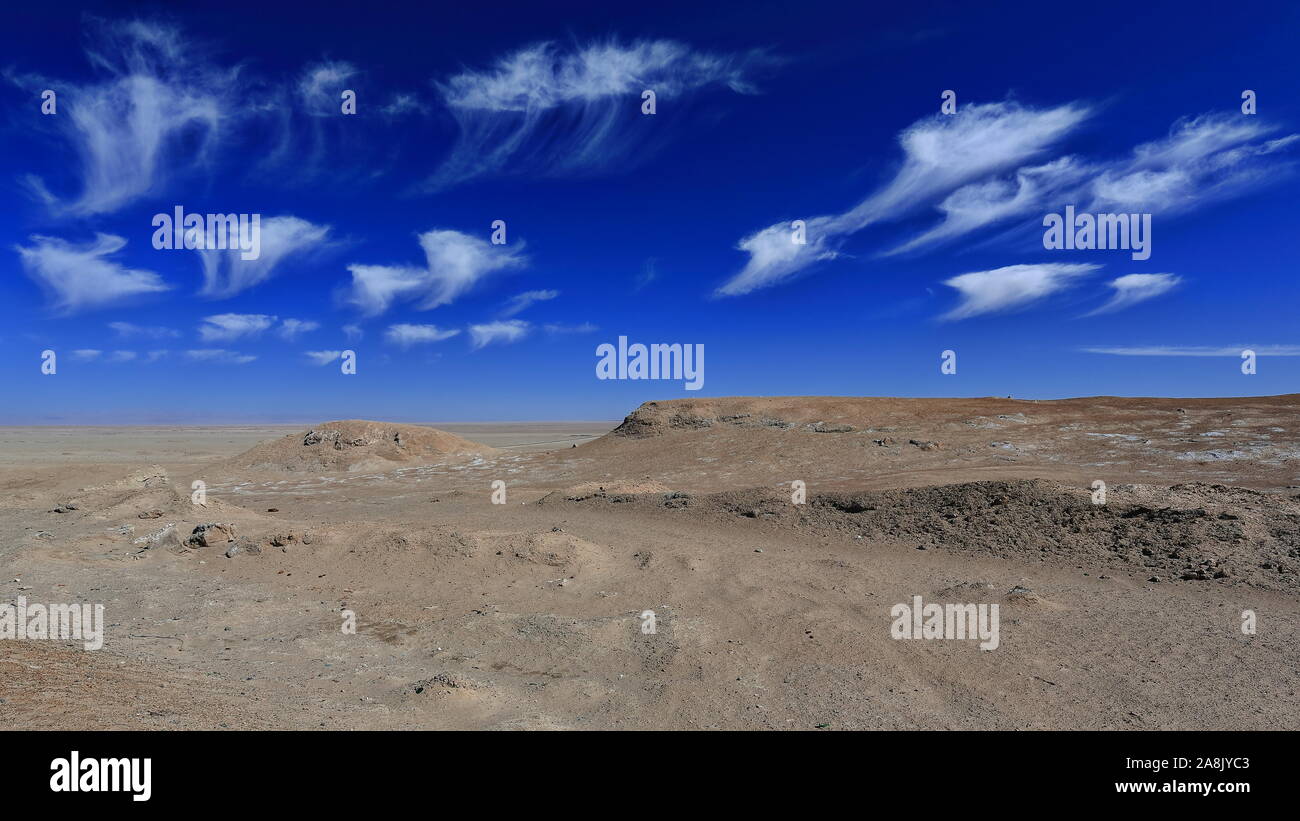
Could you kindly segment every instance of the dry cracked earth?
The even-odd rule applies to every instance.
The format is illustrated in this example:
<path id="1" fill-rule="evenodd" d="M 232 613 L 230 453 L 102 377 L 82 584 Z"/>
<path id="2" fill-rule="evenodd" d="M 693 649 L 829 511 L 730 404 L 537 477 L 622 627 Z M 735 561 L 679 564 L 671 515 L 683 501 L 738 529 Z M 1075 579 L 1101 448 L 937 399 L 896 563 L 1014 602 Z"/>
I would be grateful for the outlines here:
<path id="1" fill-rule="evenodd" d="M 620 423 L 553 423 L 443 427 L 349 421 L 298 428 L 0 428 L 0 601 L 103 603 L 105 646 L 90 652 L 74 641 L 0 640 L 0 727 L 18 729 L 1297 729 L 1300 720 L 1300 395 L 1238 399 L 993 399 L 737 398 L 648 402 Z M 894 640 L 890 608 L 918 595 L 931 602 L 999 604 L 1000 646 L 987 652 L 970 640 Z M 1255 633 L 1243 632 L 1243 610 L 1255 613 Z M 655 612 L 655 632 L 643 632 L 643 611 Z M 193 504 L 194 481 L 205 487 L 204 505 Z M 1091 488 L 1105 482 L 1104 505 Z M 807 501 L 792 503 L 800 481 Z"/>

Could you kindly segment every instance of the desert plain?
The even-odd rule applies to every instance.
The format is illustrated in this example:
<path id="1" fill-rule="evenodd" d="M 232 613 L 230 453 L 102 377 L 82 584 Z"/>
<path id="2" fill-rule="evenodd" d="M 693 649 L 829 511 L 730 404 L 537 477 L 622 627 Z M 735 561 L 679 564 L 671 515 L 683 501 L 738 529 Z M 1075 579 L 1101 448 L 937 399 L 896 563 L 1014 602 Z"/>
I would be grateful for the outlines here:
<path id="1" fill-rule="evenodd" d="M 90 651 L 74 640 L 0 640 L 0 729 L 1298 729 L 1300 712 L 1300 395 L 1223 399 L 1088 398 L 1061 400 L 793 397 L 647 401 L 621 421 L 419 425 L 371 420 L 319 421 L 295 427 L 0 427 L 0 601 L 102 603 L 105 615 L 103 648 Z M 998 604 L 1001 636 L 993 651 L 967 639 L 899 640 L 891 634 L 891 608 L 919 596 L 930 602 Z"/>

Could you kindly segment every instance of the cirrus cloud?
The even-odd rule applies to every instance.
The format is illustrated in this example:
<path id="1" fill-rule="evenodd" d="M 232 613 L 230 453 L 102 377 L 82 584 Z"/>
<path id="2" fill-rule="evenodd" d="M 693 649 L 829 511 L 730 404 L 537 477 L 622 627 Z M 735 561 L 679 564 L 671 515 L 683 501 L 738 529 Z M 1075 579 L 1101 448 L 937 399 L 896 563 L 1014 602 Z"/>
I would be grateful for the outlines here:
<path id="1" fill-rule="evenodd" d="M 1181 283 L 1181 278 L 1171 273 L 1153 273 L 1151 274 L 1130 274 L 1114 279 L 1108 284 L 1115 292 L 1107 302 L 1084 316 L 1092 316 L 1118 311 L 1169 292 Z"/>
<path id="2" fill-rule="evenodd" d="M 1086 347 L 1080 350 L 1090 353 L 1123 356 L 1162 357 L 1240 357 L 1243 352 L 1248 350 L 1253 351 L 1259 356 L 1268 356 L 1291 357 L 1300 356 L 1300 345 L 1254 345 L 1247 344 L 1231 346 L 1177 346 L 1163 345 L 1141 346 L 1108 346 Z"/>
<path id="3" fill-rule="evenodd" d="M 559 296 L 559 291 L 551 289 L 544 290 L 534 290 L 521 293 L 511 298 L 501 312 L 502 317 L 511 317 L 527 309 L 537 302 L 552 300 Z"/>
<path id="4" fill-rule="evenodd" d="M 932 115 L 911 125 L 898 136 L 904 157 L 902 166 L 889 182 L 847 212 L 806 219 L 805 243 L 795 243 L 790 222 L 777 223 L 743 238 L 737 247 L 750 255 L 744 268 L 715 290 L 715 296 L 738 296 L 787 281 L 815 263 L 837 257 L 843 241 L 870 225 L 906 216 L 933 199 L 977 179 L 1012 168 L 1039 155 L 1077 128 L 1092 113 L 1088 107 L 1073 103 L 1039 110 L 1013 102 L 966 105 L 957 116 Z"/>
<path id="5" fill-rule="evenodd" d="M 441 341 L 458 335 L 461 331 L 454 329 L 441 329 L 434 325 L 401 323 L 392 325 L 385 332 L 386 341 L 404 348 L 414 345 L 431 343 Z"/>
<path id="6" fill-rule="evenodd" d="M 222 249 L 205 248 L 195 251 L 200 255 L 204 282 L 199 294 L 216 299 L 227 298 L 254 287 L 271 278 L 288 257 L 319 249 L 327 242 L 330 226 L 317 225 L 294 216 L 277 216 L 260 221 L 260 255 L 255 259 L 244 259 L 240 248 Z"/>
<path id="7" fill-rule="evenodd" d="M 274 325 L 278 317 L 272 315 L 227 313 L 205 317 L 198 328 L 200 337 L 204 341 L 221 341 L 232 340 L 244 337 L 256 337 Z"/>
<path id="8" fill-rule="evenodd" d="M 291 318 L 285 318 L 275 333 L 285 339 L 291 341 L 295 340 L 299 335 L 313 331 L 320 327 L 320 323 L 312 320 L 303 320 Z"/>
<path id="9" fill-rule="evenodd" d="M 473 325 L 469 327 L 472 349 L 477 350 L 492 344 L 509 344 L 523 339 L 531 330 L 530 324 L 522 320 L 505 320 Z"/>
<path id="10" fill-rule="evenodd" d="M 58 238 L 35 235 L 30 238 L 30 247 L 16 246 L 24 269 L 52 298 L 52 306 L 57 313 L 68 314 L 121 302 L 138 296 L 164 292 L 171 288 L 159 275 L 151 271 L 128 268 L 108 258 L 126 246 L 126 240 L 119 236 L 97 233 L 94 240 L 83 244 L 74 244 Z"/>
<path id="11" fill-rule="evenodd" d="M 353 279 L 343 298 L 367 316 L 382 314 L 398 301 L 412 301 L 417 310 L 428 310 L 451 303 L 487 276 L 497 271 L 521 267 L 527 263 L 522 253 L 522 242 L 512 246 L 494 245 L 481 238 L 453 230 L 435 229 L 419 235 L 419 242 L 426 256 L 426 267 L 352 264 L 347 267 Z"/>
<path id="12" fill-rule="evenodd" d="M 676 99 L 714 86 L 745 94 L 756 93 L 751 77 L 756 68 L 772 61 L 762 53 L 710 54 L 672 40 L 644 40 L 627 43 L 612 40 L 564 49 L 551 42 L 533 44 L 503 57 L 487 70 L 467 70 L 436 84 L 460 131 L 448 158 L 424 186 L 428 190 L 439 190 L 481 175 L 508 172 L 529 172 L 549 176 L 600 171 L 615 166 L 626 167 L 646 155 L 649 132 L 626 115 L 640 108 L 642 90 L 653 90 L 659 98 Z"/>
<path id="13" fill-rule="evenodd" d="M 204 164 L 225 122 L 234 116 L 238 70 L 218 68 L 203 59 L 203 47 L 184 38 L 178 28 L 160 23 L 134 20 L 121 22 L 91 21 L 95 45 L 87 51 L 88 62 L 104 76 L 100 82 L 84 85 L 33 77 L 17 80 L 21 85 L 60 88 L 59 117 L 52 118 L 74 150 L 81 177 L 81 192 L 64 199 L 50 192 L 43 180 L 30 175 L 27 186 L 54 211 L 79 216 L 110 213 L 162 187 L 174 166 L 169 160 L 184 148 L 187 167 Z"/>
<path id="14" fill-rule="evenodd" d="M 192 361 L 199 362 L 207 362 L 221 364 L 246 364 L 256 360 L 258 356 L 242 354 L 234 351 L 223 349 L 194 349 L 185 351 L 185 356 Z"/>
<path id="15" fill-rule="evenodd" d="M 142 337 L 159 339 L 166 338 L 176 338 L 180 336 L 180 332 L 174 329 L 160 326 L 141 326 L 122 321 L 109 322 L 107 326 L 120 336 L 125 338 Z"/>
<path id="16" fill-rule="evenodd" d="M 1005 312 L 1024 308 L 1072 285 L 1076 279 L 1091 273 L 1102 266 L 1094 264 L 1072 264 L 1051 263 L 1013 265 L 991 270 L 966 273 L 943 281 L 960 293 L 961 301 L 955 308 L 942 316 L 942 320 L 960 320 L 984 314 Z"/>
<path id="17" fill-rule="evenodd" d="M 342 356 L 343 351 L 333 350 L 328 350 L 324 351 L 309 351 L 305 352 L 306 357 L 315 365 L 322 366 L 329 364 Z"/>

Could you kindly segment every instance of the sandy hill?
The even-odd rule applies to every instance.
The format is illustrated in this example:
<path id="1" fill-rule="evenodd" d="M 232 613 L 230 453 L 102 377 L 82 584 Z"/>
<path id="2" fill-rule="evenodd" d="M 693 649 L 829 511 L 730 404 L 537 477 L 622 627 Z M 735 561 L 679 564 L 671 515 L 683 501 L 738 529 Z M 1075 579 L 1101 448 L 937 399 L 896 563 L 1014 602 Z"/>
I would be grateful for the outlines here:
<path id="1" fill-rule="evenodd" d="M 278 470 L 300 472 L 381 470 L 408 464 L 436 461 L 449 456 L 493 453 L 495 449 L 431 427 L 360 420 L 344 420 L 322 423 L 308 430 L 258 445 L 222 464 L 227 469 Z"/>

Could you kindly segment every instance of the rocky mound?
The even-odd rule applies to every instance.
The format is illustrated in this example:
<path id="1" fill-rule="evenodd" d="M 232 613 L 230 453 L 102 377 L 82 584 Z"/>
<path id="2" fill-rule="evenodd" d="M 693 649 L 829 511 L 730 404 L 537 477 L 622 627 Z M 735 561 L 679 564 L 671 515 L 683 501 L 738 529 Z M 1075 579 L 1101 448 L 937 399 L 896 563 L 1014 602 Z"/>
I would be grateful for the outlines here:
<path id="1" fill-rule="evenodd" d="M 493 453 L 494 449 L 431 427 L 356 420 L 346 420 L 323 423 L 308 430 L 258 445 L 223 464 L 224 468 L 302 472 L 380 470 L 407 464 L 436 461 L 449 456 Z"/>
<path id="2" fill-rule="evenodd" d="M 1168 485 L 1191 481 L 1279 489 L 1295 484 L 1295 465 L 1300 463 L 1300 433 L 1293 421 L 1300 410 L 1300 395 L 1230 399 L 1185 399 L 1104 397 L 1056 400 L 1017 400 L 1009 398 L 770 397 L 698 398 L 645 402 L 614 430 L 585 447 L 587 456 L 618 465 L 631 465 L 674 488 L 706 489 L 695 477 L 714 477 L 713 489 L 773 484 L 794 479 L 849 487 L 936 484 L 979 478 L 1050 476 L 1090 484 L 1092 480 Z"/>
<path id="3" fill-rule="evenodd" d="M 699 400 L 690 399 L 646 402 L 629 415 L 610 435 L 617 437 L 639 437 L 659 435 L 674 430 L 695 430 L 723 426 L 786 430 L 799 427 L 818 432 L 849 432 L 857 429 L 847 421 L 851 419 L 861 426 L 864 414 L 870 414 L 872 403 L 882 405 L 895 400 L 821 397 L 775 397 L 771 398 L 725 397 Z"/>
<path id="4" fill-rule="evenodd" d="M 651 401 L 642 404 L 609 435 L 615 437 L 645 437 L 681 430 L 748 428 L 823 433 L 846 433 L 885 429 L 881 425 L 903 425 L 925 420 L 936 426 L 953 423 L 976 429 L 1017 429 L 1026 424 L 1121 417 L 1140 424 L 1154 419 L 1158 424 L 1194 428 L 1232 416 L 1241 425 L 1241 417 L 1275 416 L 1284 419 L 1300 408 L 1300 393 L 1280 396 L 1231 399 L 1194 399 L 1127 397 L 1091 397 L 1056 400 L 1017 400 L 1010 397 L 956 398 L 834 397 L 728 397 Z"/>

